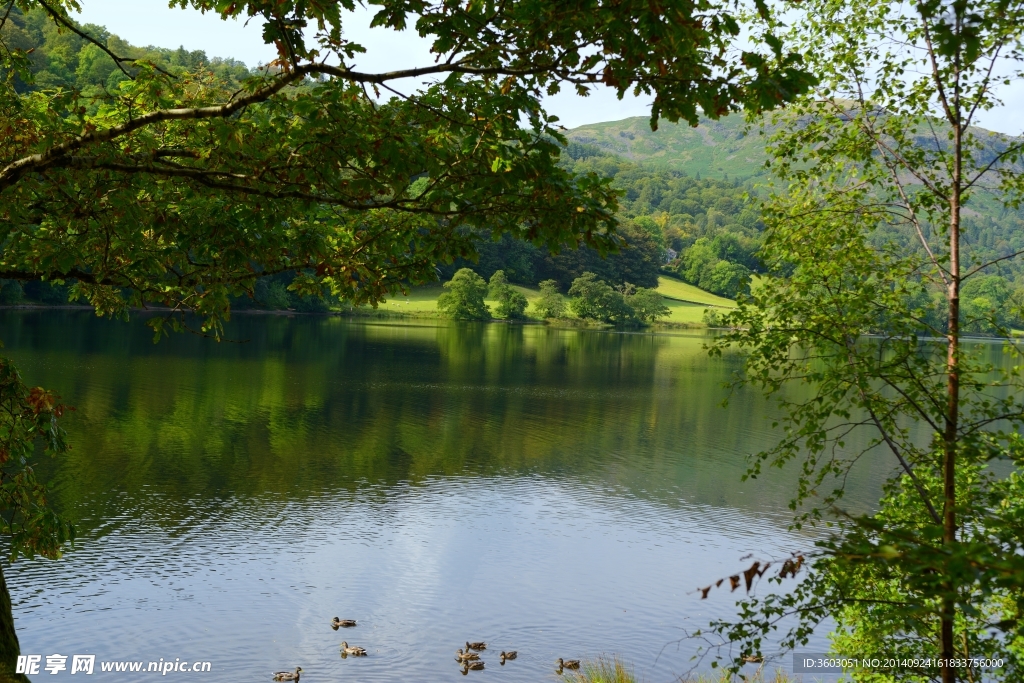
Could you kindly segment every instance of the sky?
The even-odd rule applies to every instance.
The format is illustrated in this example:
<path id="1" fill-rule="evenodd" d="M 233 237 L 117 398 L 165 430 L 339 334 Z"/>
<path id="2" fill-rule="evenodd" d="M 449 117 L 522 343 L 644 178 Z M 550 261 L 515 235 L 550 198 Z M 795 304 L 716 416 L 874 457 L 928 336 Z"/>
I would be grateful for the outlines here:
<path id="1" fill-rule="evenodd" d="M 78 17 L 80 21 L 102 25 L 131 44 L 204 51 L 211 57 L 231 57 L 252 66 L 269 61 L 276 56 L 272 48 L 262 42 L 260 21 L 256 19 L 248 25 L 236 20 L 223 21 L 215 14 L 202 14 L 195 10 L 170 9 L 166 0 L 82 0 L 83 10 Z M 368 48 L 368 54 L 360 56 L 356 64 L 363 70 L 382 71 L 432 63 L 427 42 L 411 31 L 400 32 L 369 28 L 370 12 L 362 12 L 355 17 L 355 22 L 346 24 L 346 34 Z M 612 90 L 603 88 L 586 98 L 579 97 L 571 88 L 545 100 L 546 109 L 560 118 L 560 123 L 568 128 L 594 123 L 649 115 L 651 98 L 628 96 L 619 101 Z M 1001 94 L 1007 106 L 978 115 L 978 126 L 1010 135 L 1021 135 L 1024 131 L 1024 120 L 1019 113 L 1024 110 L 1024 83 L 1016 83 Z M 405 91 L 413 90 L 417 83 L 403 84 Z"/>

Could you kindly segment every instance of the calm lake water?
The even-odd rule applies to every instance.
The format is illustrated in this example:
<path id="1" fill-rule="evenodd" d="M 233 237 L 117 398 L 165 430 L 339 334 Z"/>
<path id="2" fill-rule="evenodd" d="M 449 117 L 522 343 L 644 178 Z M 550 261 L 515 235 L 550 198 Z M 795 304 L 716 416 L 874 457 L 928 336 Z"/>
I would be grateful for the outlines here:
<path id="1" fill-rule="evenodd" d="M 80 541 L 62 561 L 20 561 L 7 570 L 23 653 L 95 654 L 98 660 L 209 660 L 212 673 L 167 675 L 211 681 L 269 680 L 271 671 L 303 667 L 302 681 L 462 681 L 452 653 L 467 640 L 487 640 L 486 669 L 468 674 L 482 681 L 552 681 L 554 659 L 619 655 L 648 683 L 668 682 L 691 669 L 695 642 L 679 639 L 711 618 L 730 615 L 734 596 L 719 589 L 703 602 L 693 590 L 750 565 L 742 556 L 777 557 L 809 547 L 811 538 L 786 532 L 789 472 L 741 483 L 745 456 L 772 443 L 768 405 L 753 393 L 735 392 L 727 409 L 720 406 L 738 358 L 708 359 L 702 334 L 628 334 L 500 325 L 371 323 L 312 317 L 237 316 L 229 328 L 230 344 L 182 334 L 155 345 L 140 319 L 127 324 L 96 319 L 91 313 L 0 311 L 0 336 L 28 382 L 55 390 L 78 409 L 65 423 L 75 450 L 42 466 L 57 505 L 79 524 Z M 859 472 L 849 485 L 853 503 L 869 501 L 886 469 L 882 463 Z M 337 647 L 342 640 L 367 648 L 369 657 L 341 659 Z M 333 616 L 358 620 L 358 628 L 333 632 L 328 624 Z M 499 667 L 497 652 L 518 649 L 518 660 Z M 118 681 L 151 680 L 154 674 L 124 674 Z M 823 633 L 807 651 L 826 649 Z"/>

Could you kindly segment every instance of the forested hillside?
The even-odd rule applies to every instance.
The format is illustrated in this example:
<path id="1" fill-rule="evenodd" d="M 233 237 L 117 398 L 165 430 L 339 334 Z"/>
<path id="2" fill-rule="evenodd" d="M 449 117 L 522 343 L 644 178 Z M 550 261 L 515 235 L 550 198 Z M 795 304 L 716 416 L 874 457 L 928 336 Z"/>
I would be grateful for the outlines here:
<path id="1" fill-rule="evenodd" d="M 641 117 L 582 126 L 569 132 L 571 155 L 574 148 L 596 150 L 589 164 L 619 178 L 621 167 L 611 159 L 629 158 L 636 170 L 651 180 L 642 180 L 628 173 L 616 182 L 627 191 L 627 212 L 633 217 L 665 211 L 676 226 L 694 225 L 681 231 L 686 235 L 698 235 L 706 240 L 683 239 L 676 243 L 681 256 L 672 266 L 685 280 L 721 294 L 737 289 L 732 285 L 743 273 L 734 263 L 756 272 L 760 267 L 748 249 L 758 244 L 760 224 L 748 218 L 759 215 L 755 204 L 748 203 L 740 214 L 744 220 L 732 220 L 727 213 L 704 213 L 704 225 L 680 214 L 698 215 L 673 200 L 672 192 L 657 194 L 666 184 L 655 180 L 648 195 L 640 195 L 649 182 L 673 172 L 687 174 L 672 189 L 703 179 L 716 178 L 736 185 L 738 180 L 755 196 L 763 194 L 770 177 L 766 165 L 765 144 L 777 127 L 767 126 L 763 135 L 756 126 L 749 129 L 740 113 L 715 121 L 703 120 L 696 129 L 682 124 L 662 123 L 657 131 L 651 131 L 646 118 Z M 971 211 L 962 216 L 964 233 L 975 237 L 963 247 L 963 258 L 969 267 L 996 261 L 1024 250 L 1024 209 L 1011 210 L 993 200 L 983 186 Z M 1024 301 L 1024 265 L 1017 258 L 997 262 L 986 276 L 969 281 L 964 290 L 966 314 L 992 306 L 1005 312 L 1004 323 L 1024 324 L 1020 308 Z M 1014 141 L 1012 137 L 972 128 L 984 146 L 984 159 L 993 158 Z M 888 238 L 913 249 L 918 237 L 883 224 L 875 235 L 879 245 Z M 943 122 L 931 122 L 922 128 L 915 141 L 923 147 L 936 144 L 930 132 L 933 125 L 939 140 L 945 140 Z M 933 225 L 931 239 L 939 240 L 940 229 Z M 715 259 L 720 260 L 710 269 L 701 265 Z M 607 157 L 601 160 L 596 149 Z M 986 185 L 995 186 L 995 177 Z"/>
<path id="2" fill-rule="evenodd" d="M 60 31 L 42 10 L 36 9 L 24 14 L 15 6 L 10 8 L 10 16 L 1 30 L 0 37 L 9 48 L 31 50 L 29 57 L 33 83 L 27 84 L 15 75 L 18 92 L 61 88 L 79 92 L 83 97 L 83 105 L 95 106 L 104 98 L 115 94 L 120 83 L 129 77 L 101 48 L 69 30 Z M 175 50 L 151 46 L 142 48 L 131 45 L 101 26 L 88 24 L 81 27 L 84 31 L 106 45 L 113 53 L 126 58 L 146 60 L 172 73 L 181 69 L 194 69 L 203 64 L 217 79 L 237 82 L 250 73 L 248 67 L 239 61 L 209 56 L 202 51 Z"/>
<path id="3" fill-rule="evenodd" d="M 658 272 L 668 270 L 686 281 L 721 295 L 734 297 L 745 288 L 749 274 L 758 270 L 756 255 L 762 227 L 756 205 L 746 198 L 747 185 L 734 181 L 695 178 L 679 171 L 650 168 L 604 152 L 593 146 L 570 143 L 565 150 L 564 163 L 579 173 L 594 172 L 612 179 L 614 187 L 622 191 L 621 206 L 622 232 L 630 247 L 605 259 L 587 248 L 554 254 L 526 243 L 515 243 L 507 238 L 497 243 L 482 239 L 479 245 L 480 261 L 468 264 L 486 278 L 496 270 L 503 270 L 515 283 L 530 284 L 546 279 L 555 279 L 564 289 L 584 272 L 590 271 L 615 284 L 629 283 L 646 287 L 656 287 Z M 444 270 L 453 272 L 467 263 L 458 263 Z"/>
<path id="4" fill-rule="evenodd" d="M 569 131 L 567 135 L 571 141 L 586 145 L 592 145 L 609 154 L 613 154 L 654 168 L 681 171 L 696 177 L 740 180 L 765 175 L 765 138 L 756 128 L 749 131 L 743 114 L 733 114 L 714 121 L 703 118 L 699 126 L 691 127 L 683 123 L 661 122 L 657 131 L 651 131 L 648 117 L 634 117 L 622 120 L 584 125 Z"/>

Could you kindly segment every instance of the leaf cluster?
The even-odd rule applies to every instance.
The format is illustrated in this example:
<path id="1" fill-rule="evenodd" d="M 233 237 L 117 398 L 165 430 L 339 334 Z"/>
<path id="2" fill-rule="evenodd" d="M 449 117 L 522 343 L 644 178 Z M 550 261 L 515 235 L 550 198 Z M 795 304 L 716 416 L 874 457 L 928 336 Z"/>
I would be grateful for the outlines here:
<path id="1" fill-rule="evenodd" d="M 8 359 L 0 358 L 0 532 L 11 538 L 11 559 L 39 555 L 49 558 L 59 558 L 67 543 L 75 540 L 75 527 L 56 514 L 47 503 L 45 487 L 38 481 L 32 464 L 37 444 L 42 442 L 44 453 L 51 456 L 61 454 L 68 449 L 64 430 L 58 426 L 58 420 L 67 409 L 55 395 L 39 387 L 30 388 L 25 385 L 13 363 Z"/>

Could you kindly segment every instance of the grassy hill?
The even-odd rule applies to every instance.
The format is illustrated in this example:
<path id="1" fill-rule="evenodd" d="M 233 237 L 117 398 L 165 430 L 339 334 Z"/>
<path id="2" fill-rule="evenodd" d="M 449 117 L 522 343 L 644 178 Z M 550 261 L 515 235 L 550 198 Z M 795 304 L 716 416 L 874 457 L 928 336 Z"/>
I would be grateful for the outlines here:
<path id="1" fill-rule="evenodd" d="M 705 178 L 744 179 L 763 174 L 766 157 L 764 149 L 765 138 L 756 127 L 749 129 L 742 114 L 734 114 L 715 121 L 704 119 L 695 129 L 686 124 L 675 124 L 665 121 L 660 122 L 658 131 L 650 131 L 649 117 L 636 117 L 618 121 L 590 124 L 573 129 L 566 134 L 569 139 L 578 143 L 593 145 L 605 151 L 652 167 L 680 171 L 695 177 L 698 173 Z"/>
<path id="2" fill-rule="evenodd" d="M 584 125 L 569 131 L 566 136 L 574 142 L 596 146 L 602 150 L 654 168 L 667 169 L 705 178 L 740 180 L 765 175 L 765 139 L 776 131 L 776 126 L 766 126 L 763 133 L 759 125 L 749 126 L 743 114 L 737 113 L 716 120 L 702 119 L 696 129 L 684 123 L 659 122 L 659 129 L 651 132 L 648 117 L 636 117 L 615 121 Z M 986 149 L 982 156 L 984 162 L 1004 150 L 1012 137 L 978 128 L 971 128 Z M 923 133 L 919 138 L 919 144 L 926 146 L 934 143 Z M 945 128 L 939 121 L 936 128 L 941 138 Z M 1017 163 L 1015 168 L 1024 171 L 1024 164 Z"/>
<path id="3" fill-rule="evenodd" d="M 730 308 L 736 305 L 733 300 L 710 293 L 695 286 L 676 279 L 662 276 L 658 278 L 658 284 L 657 291 L 666 299 L 688 303 L 702 305 L 702 307 L 712 306 Z"/>

